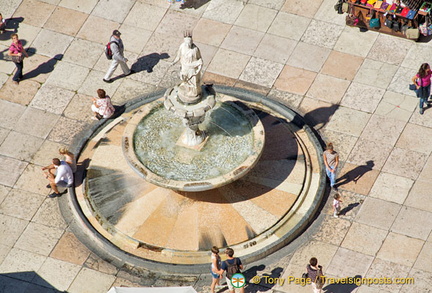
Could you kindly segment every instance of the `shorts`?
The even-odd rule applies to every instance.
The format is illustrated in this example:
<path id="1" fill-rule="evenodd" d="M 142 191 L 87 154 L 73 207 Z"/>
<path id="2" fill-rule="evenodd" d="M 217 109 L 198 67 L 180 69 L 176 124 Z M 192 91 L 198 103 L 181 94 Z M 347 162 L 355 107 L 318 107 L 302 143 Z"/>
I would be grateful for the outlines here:
<path id="1" fill-rule="evenodd" d="M 233 291 L 234 289 L 232 285 L 231 280 L 227 277 L 226 276 L 226 280 L 228 287 L 229 291 Z"/>
<path id="2" fill-rule="evenodd" d="M 214 279 L 219 279 L 220 277 L 220 275 L 215 273 L 211 270 L 211 274 Z"/>
<path id="3" fill-rule="evenodd" d="M 72 186 L 72 184 L 69 184 L 65 181 L 60 181 L 57 183 L 56 184 L 57 187 L 67 188 Z"/>

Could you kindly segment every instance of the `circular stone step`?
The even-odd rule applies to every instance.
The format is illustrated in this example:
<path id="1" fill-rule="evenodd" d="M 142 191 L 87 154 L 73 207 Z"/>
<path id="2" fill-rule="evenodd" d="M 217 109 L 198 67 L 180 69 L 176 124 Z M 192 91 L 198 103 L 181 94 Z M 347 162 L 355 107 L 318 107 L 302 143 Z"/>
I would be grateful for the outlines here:
<path id="1" fill-rule="evenodd" d="M 297 237 L 312 218 L 323 195 L 325 178 L 320 155 L 321 147 L 312 132 L 292 110 L 273 101 L 263 100 L 261 96 L 230 88 L 216 87 L 217 99 L 238 99 L 253 109 L 263 125 L 266 139 L 260 159 L 248 174 L 234 182 L 208 191 L 196 192 L 176 191 L 151 184 L 138 175 L 129 165 L 122 152 L 122 140 L 129 122 L 147 103 L 161 97 L 157 95 L 148 99 L 139 99 L 129 107 L 134 109 L 113 120 L 101 125 L 83 145 L 78 161 L 89 162 L 87 170 L 83 174 L 83 186 L 75 189 L 75 193 L 61 201 L 62 211 L 73 225 L 73 229 L 84 243 L 120 266 L 142 267 L 173 273 L 207 272 L 210 259 L 209 249 L 214 245 L 221 247 L 232 247 L 245 263 L 257 260 L 277 250 Z"/>

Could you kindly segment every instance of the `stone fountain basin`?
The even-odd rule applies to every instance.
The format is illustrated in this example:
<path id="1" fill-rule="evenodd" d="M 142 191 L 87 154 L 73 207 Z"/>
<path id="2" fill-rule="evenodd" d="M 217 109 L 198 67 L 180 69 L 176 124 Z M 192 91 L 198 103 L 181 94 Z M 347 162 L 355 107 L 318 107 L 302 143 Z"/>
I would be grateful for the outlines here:
<path id="1" fill-rule="evenodd" d="M 133 170 L 150 183 L 172 190 L 194 192 L 209 190 L 228 184 L 246 175 L 255 165 L 261 156 L 265 142 L 264 127 L 255 112 L 244 104 L 228 96 L 218 95 L 216 106 L 212 111 L 208 112 L 206 120 L 199 127 L 208 133 L 209 137 L 199 149 L 188 148 L 178 143 L 179 138 L 185 129 L 181 122 L 181 118 L 167 110 L 163 106 L 163 98 L 146 105 L 133 115 L 125 129 L 122 142 L 123 150 L 126 160 Z"/>

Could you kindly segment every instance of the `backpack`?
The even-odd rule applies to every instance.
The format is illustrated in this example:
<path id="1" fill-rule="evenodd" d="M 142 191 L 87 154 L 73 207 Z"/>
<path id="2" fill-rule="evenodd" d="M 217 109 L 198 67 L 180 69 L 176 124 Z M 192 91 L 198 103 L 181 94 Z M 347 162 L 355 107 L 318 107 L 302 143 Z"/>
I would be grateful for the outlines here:
<path id="1" fill-rule="evenodd" d="M 118 43 L 114 41 L 110 41 L 105 47 L 105 50 L 104 50 L 106 57 L 108 60 L 112 60 L 113 54 L 111 49 L 111 45 L 112 43 L 116 43 L 118 47 Z"/>
<path id="2" fill-rule="evenodd" d="M 227 266 L 226 274 L 227 278 L 231 280 L 232 276 L 237 273 L 240 273 L 240 269 L 238 263 L 238 259 L 236 258 L 234 258 L 234 262 L 235 263 L 231 264 L 226 260 L 225 262 Z"/>

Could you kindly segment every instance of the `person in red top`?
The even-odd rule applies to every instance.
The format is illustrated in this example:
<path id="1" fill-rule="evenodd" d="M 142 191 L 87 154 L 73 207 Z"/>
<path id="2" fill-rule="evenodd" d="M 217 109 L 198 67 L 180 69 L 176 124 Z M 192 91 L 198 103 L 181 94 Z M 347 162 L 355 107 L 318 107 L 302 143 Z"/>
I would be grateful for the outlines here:
<path id="1" fill-rule="evenodd" d="M 12 44 L 9 48 L 8 56 L 13 56 L 20 57 L 19 60 L 14 60 L 15 66 L 16 64 L 17 69 L 12 79 L 15 84 L 18 84 L 19 82 L 23 77 L 22 71 L 23 69 L 23 62 L 24 56 L 28 57 L 27 53 L 24 49 L 20 40 L 19 39 L 17 34 L 12 34 L 11 36 L 12 40 Z"/>
<path id="2" fill-rule="evenodd" d="M 418 98 L 420 98 L 419 105 L 420 111 L 419 109 L 421 115 L 425 112 L 424 111 L 423 107 L 424 103 L 428 103 L 428 99 L 430 95 L 431 81 L 431 71 L 430 67 L 428 63 L 423 63 L 420 68 L 418 72 L 412 79 L 413 83 L 415 84 L 417 88 L 416 93 Z"/>

